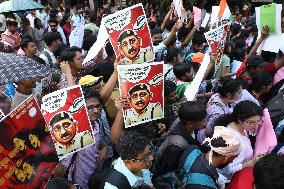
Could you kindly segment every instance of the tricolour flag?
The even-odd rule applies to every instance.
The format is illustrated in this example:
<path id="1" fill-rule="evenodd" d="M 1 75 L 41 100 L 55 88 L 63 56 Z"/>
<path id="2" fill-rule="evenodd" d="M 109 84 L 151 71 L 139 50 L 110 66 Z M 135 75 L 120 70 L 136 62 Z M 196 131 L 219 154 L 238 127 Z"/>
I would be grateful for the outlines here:
<path id="1" fill-rule="evenodd" d="M 221 18 L 226 19 L 232 21 L 233 21 L 233 17 L 230 10 L 226 0 L 221 0 L 220 5 L 219 14 L 218 12 L 218 17 L 223 17 Z"/>

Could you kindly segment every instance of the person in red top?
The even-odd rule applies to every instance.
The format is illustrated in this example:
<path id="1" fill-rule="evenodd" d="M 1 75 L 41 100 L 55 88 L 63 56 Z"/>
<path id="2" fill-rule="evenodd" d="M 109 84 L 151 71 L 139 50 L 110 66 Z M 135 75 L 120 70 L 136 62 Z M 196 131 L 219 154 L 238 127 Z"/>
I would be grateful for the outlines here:
<path id="1" fill-rule="evenodd" d="M 269 154 L 259 159 L 259 161 L 255 164 L 254 168 L 247 168 L 243 169 L 235 174 L 231 180 L 230 184 L 225 188 L 228 189 L 283 189 L 284 187 L 284 168 L 283 170 L 284 164 L 284 156 L 280 156 L 276 154 Z"/>
<path id="2" fill-rule="evenodd" d="M 266 26 L 262 29 L 261 36 L 252 48 L 250 52 L 247 57 L 248 57 L 243 63 L 239 69 L 236 74 L 237 78 L 241 78 L 246 81 L 250 84 L 253 76 L 256 74 L 254 73 L 262 72 L 266 72 L 272 75 L 274 75 L 278 70 L 284 66 L 284 56 L 283 56 L 277 61 L 270 63 L 266 63 L 261 56 L 255 55 L 256 52 L 259 47 L 262 43 L 268 36 L 269 30 L 268 26 Z"/>

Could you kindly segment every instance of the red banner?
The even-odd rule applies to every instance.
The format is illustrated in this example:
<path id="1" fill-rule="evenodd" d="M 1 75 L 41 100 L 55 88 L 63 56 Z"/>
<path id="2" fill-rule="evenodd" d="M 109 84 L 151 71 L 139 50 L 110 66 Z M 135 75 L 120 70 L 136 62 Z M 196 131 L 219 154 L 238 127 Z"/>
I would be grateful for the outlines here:
<path id="1" fill-rule="evenodd" d="M 24 103 L 17 108 L 1 121 L 0 126 L 0 131 L 1 135 L 0 140 L 0 188 L 27 189 L 44 188 L 47 181 L 50 177 L 54 170 L 54 169 L 58 162 L 56 151 L 51 137 L 46 124 L 36 101 L 32 95 Z"/>

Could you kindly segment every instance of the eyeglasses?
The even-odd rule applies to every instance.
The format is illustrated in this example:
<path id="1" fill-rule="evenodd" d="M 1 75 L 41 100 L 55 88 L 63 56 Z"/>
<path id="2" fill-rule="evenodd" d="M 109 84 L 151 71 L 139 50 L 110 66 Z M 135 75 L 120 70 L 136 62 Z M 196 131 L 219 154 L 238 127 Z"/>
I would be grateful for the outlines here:
<path id="1" fill-rule="evenodd" d="M 148 153 L 145 155 L 144 159 L 132 159 L 132 161 L 137 161 L 141 163 L 147 163 L 153 160 L 150 160 L 152 155 L 152 157 L 154 157 L 157 151 L 157 147 L 151 146 Z"/>
<path id="2" fill-rule="evenodd" d="M 70 122 L 65 122 L 61 124 L 63 125 L 61 126 L 62 125 L 55 125 L 53 128 L 54 131 L 58 131 L 61 130 L 62 127 L 66 130 L 67 129 L 71 127 L 72 123 Z"/>
<path id="3" fill-rule="evenodd" d="M 244 122 L 250 125 L 250 126 L 259 125 L 263 123 L 263 119 L 262 118 L 256 121 L 249 121 L 245 120 Z"/>
<path id="4" fill-rule="evenodd" d="M 87 109 L 89 111 L 94 111 L 96 109 L 98 111 L 102 110 L 102 105 L 90 105 L 92 106 L 88 106 Z"/>

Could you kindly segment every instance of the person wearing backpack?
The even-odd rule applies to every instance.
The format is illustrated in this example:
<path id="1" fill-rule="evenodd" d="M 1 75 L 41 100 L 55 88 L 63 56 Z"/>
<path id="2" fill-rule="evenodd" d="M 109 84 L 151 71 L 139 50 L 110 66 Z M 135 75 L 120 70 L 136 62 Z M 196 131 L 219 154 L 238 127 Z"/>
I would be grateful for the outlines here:
<path id="1" fill-rule="evenodd" d="M 44 41 L 46 45 L 46 47 L 42 53 L 41 51 L 40 58 L 42 58 L 48 66 L 49 65 L 51 66 L 49 67 L 54 67 L 57 63 L 56 57 L 54 56 L 53 52 L 57 46 L 57 45 L 61 43 L 61 37 L 59 33 L 57 32 L 49 32 L 44 35 Z"/>
<path id="2" fill-rule="evenodd" d="M 180 149 L 176 154 L 171 154 L 177 157 L 171 160 L 171 164 L 176 165 L 175 167 L 170 167 L 167 173 L 163 174 L 159 180 L 153 179 L 153 184 L 156 189 L 216 189 L 219 187 L 217 181 L 219 176 L 218 175 L 217 168 L 221 168 L 232 162 L 239 153 L 240 149 L 240 143 L 239 139 L 232 134 L 230 130 L 225 127 L 221 126 L 216 126 L 214 129 L 214 134 L 212 138 L 207 138 L 205 142 L 210 146 L 210 151 L 204 154 L 200 151 L 198 147 L 194 145 L 191 145 L 187 148 L 183 150 Z"/>
<path id="3" fill-rule="evenodd" d="M 150 141 L 143 135 L 133 131 L 125 131 L 122 135 L 118 141 L 116 145 L 116 149 L 120 157 L 113 162 L 113 168 L 105 175 L 104 180 L 104 184 L 103 188 L 106 189 L 131 189 L 131 188 L 142 184 L 146 184 L 152 187 L 151 178 L 151 174 L 149 169 L 152 165 L 152 161 L 154 160 L 154 155 L 152 149 L 150 145 Z M 128 182 L 122 182 L 127 181 Z"/>

